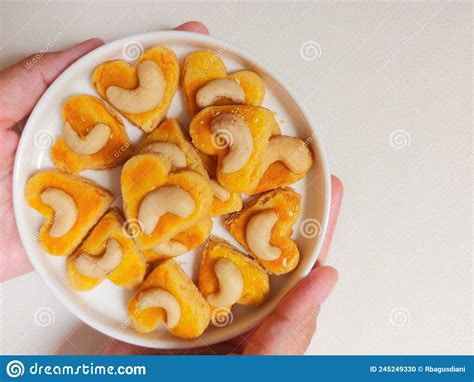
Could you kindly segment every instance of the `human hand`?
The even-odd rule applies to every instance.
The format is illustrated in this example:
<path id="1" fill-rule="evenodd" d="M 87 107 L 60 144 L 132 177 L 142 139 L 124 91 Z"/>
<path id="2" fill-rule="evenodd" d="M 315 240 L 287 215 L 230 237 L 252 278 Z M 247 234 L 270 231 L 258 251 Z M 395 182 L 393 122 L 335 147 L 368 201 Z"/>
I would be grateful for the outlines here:
<path id="1" fill-rule="evenodd" d="M 327 232 L 316 265 L 307 277 L 302 280 L 278 305 L 276 309 L 259 325 L 249 332 L 225 342 L 210 346 L 190 349 L 170 350 L 150 349 L 144 348 L 114 340 L 106 347 L 104 354 L 115 355 L 135 355 L 148 354 L 152 355 L 201 354 L 211 354 L 274 355 L 280 354 L 287 355 L 295 355 L 304 354 L 309 345 L 316 330 L 316 324 L 321 305 L 329 295 L 337 281 L 338 275 L 336 269 L 324 265 L 329 251 L 336 225 L 343 196 L 343 184 L 336 176 L 331 176 L 331 203 L 329 220 Z"/>
<path id="2" fill-rule="evenodd" d="M 32 266 L 26 255 L 20 240 L 13 211 L 12 176 L 15 154 L 23 127 L 27 117 L 33 109 L 39 99 L 53 81 L 69 66 L 82 56 L 105 43 L 101 39 L 95 38 L 83 42 L 65 51 L 42 54 L 33 66 L 28 65 L 37 54 L 27 57 L 18 63 L 0 71 L 0 224 L 1 228 L 0 233 L 0 281 L 5 281 L 33 270 Z M 174 28 L 176 30 L 208 34 L 207 28 L 199 22 L 189 22 Z"/>

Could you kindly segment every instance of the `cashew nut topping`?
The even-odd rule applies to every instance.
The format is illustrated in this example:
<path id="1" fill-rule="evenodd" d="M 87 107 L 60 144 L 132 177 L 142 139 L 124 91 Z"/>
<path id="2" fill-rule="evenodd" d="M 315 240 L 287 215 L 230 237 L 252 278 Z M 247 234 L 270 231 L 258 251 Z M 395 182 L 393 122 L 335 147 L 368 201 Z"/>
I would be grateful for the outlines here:
<path id="1" fill-rule="evenodd" d="M 221 113 L 211 121 L 211 132 L 216 135 L 218 140 L 221 138 L 227 140 L 229 150 L 223 159 L 222 164 L 222 171 L 225 173 L 232 173 L 241 169 L 249 159 L 253 150 L 253 139 L 248 126 L 244 119 L 236 115 L 228 113 Z"/>
<path id="2" fill-rule="evenodd" d="M 168 158 L 171 162 L 172 166 L 177 169 L 184 168 L 186 167 L 186 159 L 185 155 L 181 149 L 177 145 L 166 142 L 155 142 L 157 143 L 152 143 L 147 146 L 141 151 L 147 153 L 156 153 L 161 154 Z"/>
<path id="3" fill-rule="evenodd" d="M 54 238 L 60 237 L 66 234 L 75 224 L 77 220 L 77 215 L 78 213 L 76 204 L 73 198 L 69 194 L 58 188 L 48 188 L 42 192 L 40 196 L 42 202 L 50 206 L 54 211 L 54 221 L 49 231 L 49 235 Z"/>
<path id="4" fill-rule="evenodd" d="M 146 112 L 156 107 L 162 100 L 165 92 L 166 84 L 164 75 L 161 69 L 154 61 L 147 60 L 138 64 L 137 68 L 138 82 L 139 84 L 137 88 L 130 90 L 114 86 L 107 87 L 106 96 L 109 102 L 116 108 L 127 113 L 138 114 Z"/>
<path id="5" fill-rule="evenodd" d="M 210 179 L 209 181 L 209 185 L 210 185 L 215 197 L 221 201 L 224 202 L 228 201 L 230 199 L 231 195 L 230 191 L 229 191 L 220 185 L 216 180 Z"/>
<path id="6" fill-rule="evenodd" d="M 152 233 L 160 218 L 166 213 L 173 213 L 181 218 L 185 218 L 192 214 L 195 208 L 195 202 L 188 192 L 177 186 L 163 186 L 147 194 L 144 198 L 139 207 L 138 216 L 138 220 L 142 223 L 144 232 L 146 235 Z"/>
<path id="7" fill-rule="evenodd" d="M 153 247 L 152 250 L 160 254 L 160 255 L 172 257 L 178 256 L 186 253 L 189 251 L 188 248 L 179 242 L 173 240 L 169 240 L 169 241 L 161 243 Z"/>
<path id="8" fill-rule="evenodd" d="M 207 299 L 210 304 L 215 307 L 226 307 L 231 306 L 237 302 L 242 295 L 243 287 L 243 278 L 240 270 L 233 262 L 227 259 L 220 259 L 215 263 L 214 270 L 219 282 L 219 292 L 210 294 Z"/>
<path id="9" fill-rule="evenodd" d="M 217 79 L 209 81 L 209 82 L 197 91 L 196 96 L 196 103 L 201 109 L 212 105 L 219 99 L 226 98 L 231 99 L 234 104 L 243 104 L 245 100 L 245 94 L 241 86 L 235 81 L 227 79 Z"/>
<path id="10" fill-rule="evenodd" d="M 110 136 L 110 127 L 104 124 L 96 124 L 83 139 L 81 138 L 68 122 L 65 122 L 63 130 L 63 135 L 65 143 L 76 153 L 82 155 L 91 155 L 96 153 L 102 149 L 106 144 Z"/>
<path id="11" fill-rule="evenodd" d="M 120 243 L 114 239 L 109 239 L 106 244 L 106 249 L 104 254 L 99 256 L 94 256 L 84 252 L 82 253 L 76 258 L 75 263 L 77 271 L 83 275 L 94 278 L 103 278 L 105 277 L 118 267 L 122 259 L 123 253 Z"/>
<path id="12" fill-rule="evenodd" d="M 299 174 L 306 172 L 312 164 L 312 158 L 310 150 L 305 142 L 297 138 L 280 135 L 271 138 L 262 159 L 261 170 L 262 175 L 266 171 L 271 164 L 277 161 L 281 161 L 292 173 Z"/>
<path id="13" fill-rule="evenodd" d="M 268 209 L 254 215 L 249 221 L 246 228 L 246 239 L 248 247 L 254 255 L 260 259 L 270 261 L 278 259 L 281 254 L 280 248 L 271 245 L 270 242 L 272 229 L 278 219 L 278 215 L 274 210 Z"/>
<path id="14" fill-rule="evenodd" d="M 166 321 L 167 327 L 171 329 L 177 325 L 180 319 L 181 315 L 181 309 L 179 304 L 175 297 L 171 294 L 163 289 L 158 288 L 154 288 L 140 293 L 137 301 L 139 306 L 141 309 L 154 308 L 163 308 L 166 313 Z"/>

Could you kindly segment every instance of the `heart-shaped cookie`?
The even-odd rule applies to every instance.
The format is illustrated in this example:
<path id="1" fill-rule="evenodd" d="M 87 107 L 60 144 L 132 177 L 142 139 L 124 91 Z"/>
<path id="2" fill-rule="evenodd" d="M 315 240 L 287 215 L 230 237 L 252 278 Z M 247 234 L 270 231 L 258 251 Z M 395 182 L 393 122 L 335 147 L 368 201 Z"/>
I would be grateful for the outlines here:
<path id="1" fill-rule="evenodd" d="M 111 168 L 121 165 L 130 155 L 129 140 L 122 122 L 114 112 L 97 98 L 89 95 L 78 95 L 68 99 L 62 109 L 62 116 L 64 125 L 62 136 L 57 139 L 51 150 L 51 156 L 54 163 L 61 170 L 72 173 L 77 173 L 87 169 L 98 170 Z"/>
<path id="2" fill-rule="evenodd" d="M 202 254 L 199 276 L 198 288 L 210 304 L 216 308 L 223 307 L 230 308 L 233 304 L 248 305 L 260 305 L 268 296 L 270 289 L 268 273 L 253 259 L 245 255 L 232 245 L 223 239 L 213 236 L 208 242 Z"/>
<path id="3" fill-rule="evenodd" d="M 306 142 L 298 138 L 282 135 L 272 136 L 262 158 L 258 175 L 255 177 L 253 185 L 249 187 L 248 194 L 256 194 L 292 184 L 303 178 L 311 166 L 313 162 L 312 154 Z"/>
<path id="4" fill-rule="evenodd" d="M 225 221 L 226 227 L 233 236 L 260 264 L 267 272 L 278 275 L 288 273 L 296 267 L 299 261 L 299 251 L 297 245 L 291 238 L 292 228 L 298 217 L 300 210 L 300 195 L 291 188 L 279 188 L 256 197 L 247 204 L 242 211 L 234 214 Z"/>
<path id="5" fill-rule="evenodd" d="M 195 51 L 188 55 L 183 62 L 182 67 L 181 81 L 184 95 L 190 116 L 192 117 L 204 108 L 212 105 L 239 104 L 258 106 L 262 104 L 265 94 L 265 89 L 263 81 L 259 75 L 254 72 L 246 70 L 238 71 L 232 74 L 228 75 L 225 65 L 220 57 L 216 53 L 209 51 Z"/>
<path id="6" fill-rule="evenodd" d="M 168 241 L 181 232 L 188 228 L 207 215 L 207 212 L 212 201 L 212 191 L 207 180 L 202 175 L 190 170 L 180 170 L 172 171 L 172 165 L 168 158 L 160 154 L 146 153 L 131 157 L 124 165 L 121 175 L 121 186 L 125 215 L 129 225 L 135 224 L 139 228 L 135 238 L 140 250 L 152 249 L 157 245 Z"/>
<path id="7" fill-rule="evenodd" d="M 74 290 L 84 291 L 93 289 L 105 279 L 109 279 L 114 284 L 128 288 L 133 288 L 143 281 L 147 266 L 145 258 L 138 250 L 132 237 L 128 235 L 124 228 L 124 219 L 118 210 L 114 209 L 108 211 L 76 251 L 68 257 L 66 273 L 69 284 Z"/>
<path id="8" fill-rule="evenodd" d="M 274 117 L 274 113 L 268 109 L 257 106 L 235 105 L 214 106 L 204 109 L 193 118 L 190 125 L 190 134 L 194 145 L 206 154 L 217 156 L 218 163 L 216 173 L 219 184 L 229 191 L 236 192 L 246 192 L 253 182 L 259 171 L 259 165 L 263 154 L 267 147 L 272 132 L 279 129 Z"/>
<path id="9" fill-rule="evenodd" d="M 92 76 L 92 82 L 99 95 L 109 103 L 135 125 L 140 127 L 146 132 L 152 131 L 166 115 L 178 86 L 179 78 L 179 63 L 175 53 L 170 49 L 163 47 L 155 47 L 145 51 L 138 59 L 133 67 L 123 60 L 117 60 L 106 62 L 97 67 Z"/>
<path id="10" fill-rule="evenodd" d="M 208 304 L 192 281 L 174 260 L 170 259 L 161 263 L 153 270 L 139 287 L 128 303 L 128 313 L 134 328 L 139 332 L 146 333 L 155 330 L 160 323 L 165 323 L 170 331 L 175 335 L 182 338 L 194 338 L 200 336 L 209 325 L 210 317 L 210 309 Z"/>
<path id="11" fill-rule="evenodd" d="M 49 170 L 35 174 L 28 180 L 25 190 L 25 197 L 29 205 L 43 215 L 45 220 L 39 231 L 38 236 L 41 245 L 46 252 L 58 256 L 65 256 L 70 254 L 78 247 L 89 231 L 105 213 L 114 200 L 113 196 L 109 191 L 90 180 L 76 175 L 72 175 L 55 170 Z"/>

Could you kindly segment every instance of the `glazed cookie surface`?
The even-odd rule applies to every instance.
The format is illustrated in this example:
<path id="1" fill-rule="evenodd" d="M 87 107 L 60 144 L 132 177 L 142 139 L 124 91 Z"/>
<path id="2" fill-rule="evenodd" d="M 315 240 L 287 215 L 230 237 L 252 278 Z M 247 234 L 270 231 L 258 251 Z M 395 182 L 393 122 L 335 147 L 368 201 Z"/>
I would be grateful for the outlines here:
<path id="1" fill-rule="evenodd" d="M 66 274 L 69 283 L 72 288 L 79 291 L 84 291 L 93 289 L 104 280 L 108 279 L 118 286 L 133 288 L 143 281 L 148 263 L 138 249 L 133 239 L 124 229 L 124 218 L 118 210 L 112 209 L 107 212 L 76 251 L 68 257 Z"/>
<path id="2" fill-rule="evenodd" d="M 253 259 L 242 253 L 234 246 L 228 242 L 214 235 L 207 244 L 202 254 L 201 261 L 198 286 L 200 291 L 210 304 L 215 307 L 226 307 L 230 308 L 233 304 L 248 305 L 252 306 L 261 304 L 266 298 L 270 291 L 269 277 L 263 268 Z"/>
<path id="3" fill-rule="evenodd" d="M 121 172 L 121 185 L 125 215 L 128 222 L 136 222 L 139 227 L 139 231 L 135 238 L 139 248 L 143 250 L 152 250 L 155 246 L 167 242 L 175 236 L 193 225 L 206 216 L 212 201 L 212 192 L 206 178 L 194 171 L 188 170 L 180 170 L 172 171 L 172 165 L 168 158 L 160 154 L 144 153 L 133 157 L 126 162 Z"/>
<path id="4" fill-rule="evenodd" d="M 60 170 L 72 173 L 78 173 L 86 169 L 101 170 L 120 166 L 130 155 L 129 140 L 122 122 L 118 115 L 97 98 L 89 95 L 77 95 L 69 98 L 62 107 L 63 131 L 62 136 L 57 139 L 51 150 L 51 157 L 54 163 Z"/>
<path id="5" fill-rule="evenodd" d="M 280 187 L 291 185 L 304 177 L 311 166 L 313 162 L 312 154 L 305 141 L 298 138 L 282 135 L 272 136 L 262 158 L 258 173 L 249 189 L 247 193 L 252 195 L 264 192 Z"/>
<path id="6" fill-rule="evenodd" d="M 293 227 L 300 212 L 300 195 L 291 188 L 280 188 L 263 194 L 253 198 L 240 212 L 233 214 L 231 219 L 225 221 L 226 227 L 233 236 L 260 264 L 267 272 L 277 275 L 288 273 L 296 267 L 300 257 L 297 245 L 291 238 Z"/>
<path id="7" fill-rule="evenodd" d="M 92 227 L 96 224 L 115 199 L 109 191 L 90 180 L 76 175 L 72 175 L 55 170 L 38 172 L 28 180 L 25 190 L 25 197 L 29 205 L 43 215 L 45 220 L 39 231 L 38 238 L 43 249 L 50 254 L 58 256 L 65 256 L 71 254 L 79 245 Z"/>
<path id="8" fill-rule="evenodd" d="M 97 67 L 92 76 L 92 82 L 99 95 L 135 125 L 140 127 L 146 132 L 151 132 L 161 121 L 166 115 L 178 86 L 179 78 L 179 63 L 175 53 L 166 47 L 155 47 L 147 50 L 141 55 L 133 66 L 126 61 L 118 60 L 106 62 Z"/>
<path id="9" fill-rule="evenodd" d="M 262 107 L 230 105 L 231 106 L 212 106 L 201 111 L 192 120 L 190 126 L 190 134 L 194 145 L 206 154 L 217 157 L 217 168 L 216 173 L 218 182 L 226 189 L 233 192 L 246 192 L 258 176 L 259 166 L 262 156 L 268 145 L 269 139 L 275 129 L 279 129 L 272 111 Z"/>
<path id="10" fill-rule="evenodd" d="M 217 54 L 210 51 L 197 51 L 188 55 L 183 62 L 182 67 L 181 83 L 190 116 L 192 117 L 204 108 L 212 105 L 239 104 L 258 106 L 262 104 L 265 94 L 265 87 L 262 79 L 257 73 L 247 70 L 240 70 L 227 76 L 227 70 L 225 64 Z"/>
<path id="11" fill-rule="evenodd" d="M 134 328 L 141 333 L 153 332 L 160 324 L 165 324 L 174 336 L 188 339 L 200 336 L 208 326 L 210 321 L 210 307 L 195 285 L 174 260 L 170 259 L 161 263 L 153 270 L 139 287 L 128 303 L 128 313 Z"/>

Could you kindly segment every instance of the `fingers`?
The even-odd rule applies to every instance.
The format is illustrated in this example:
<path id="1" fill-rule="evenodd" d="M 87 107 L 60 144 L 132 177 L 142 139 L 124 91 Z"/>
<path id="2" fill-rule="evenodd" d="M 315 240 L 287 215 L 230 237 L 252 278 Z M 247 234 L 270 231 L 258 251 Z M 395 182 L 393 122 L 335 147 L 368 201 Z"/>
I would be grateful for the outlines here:
<path id="1" fill-rule="evenodd" d="M 277 308 L 269 317 L 264 320 L 247 341 L 244 353 L 248 355 L 277 354 L 303 354 L 306 350 L 316 329 L 316 321 L 320 306 L 327 298 L 336 284 L 338 276 L 337 271 L 333 268 L 325 266 L 316 268 L 291 291 L 280 303 Z"/>
<path id="2" fill-rule="evenodd" d="M 331 204 L 330 208 L 328 226 L 327 230 L 322 247 L 315 266 L 319 266 L 325 264 L 328 255 L 332 240 L 335 230 L 339 215 L 341 205 L 343 197 L 344 191 L 343 185 L 340 179 L 333 175 L 331 175 Z"/>
<path id="3" fill-rule="evenodd" d="M 104 44 L 103 40 L 97 38 L 93 38 L 80 43 L 67 50 L 48 54 L 41 58 L 37 64 L 32 66 L 31 70 L 35 73 L 41 73 L 44 82 L 48 86 L 61 73 L 68 67 L 78 59 L 87 53 Z"/>
<path id="4" fill-rule="evenodd" d="M 198 33 L 206 35 L 209 35 L 209 31 L 207 27 L 205 25 L 198 21 L 191 21 L 183 24 L 173 29 L 179 31 L 184 31 Z"/>
<path id="5" fill-rule="evenodd" d="M 5 128 L 10 128 L 29 114 L 43 93 L 55 78 L 80 57 L 103 44 L 103 41 L 99 39 L 90 39 L 79 44 L 65 51 L 33 55 L 6 69 L 0 72 L 0 103 L 1 107 L 0 122 L 0 127 Z"/>

